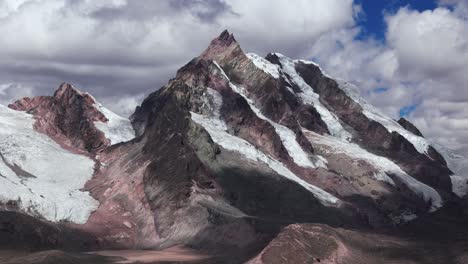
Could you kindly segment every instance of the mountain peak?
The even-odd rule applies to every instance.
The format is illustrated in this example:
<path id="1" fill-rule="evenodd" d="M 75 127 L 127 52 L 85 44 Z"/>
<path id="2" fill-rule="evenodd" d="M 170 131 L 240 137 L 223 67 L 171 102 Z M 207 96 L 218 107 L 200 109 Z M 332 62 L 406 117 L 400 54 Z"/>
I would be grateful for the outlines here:
<path id="1" fill-rule="evenodd" d="M 226 28 L 216 39 L 217 40 L 223 43 L 225 43 L 229 45 L 233 42 L 237 42 L 236 41 L 233 34 L 228 31 Z"/>
<path id="2" fill-rule="evenodd" d="M 90 105 L 94 105 L 95 101 L 93 97 L 86 93 L 82 92 L 74 87 L 72 84 L 63 81 L 54 93 L 52 97 L 60 101 L 65 102 L 72 102 L 75 98 L 79 98 L 84 99 L 83 103 L 84 102 Z M 33 109 L 38 107 L 39 105 L 44 104 L 45 101 L 49 100 L 49 96 L 38 96 L 31 98 L 27 97 L 19 99 L 13 103 L 8 105 L 9 108 L 20 111 L 29 111 Z"/>
<path id="3" fill-rule="evenodd" d="M 232 58 L 241 54 L 245 56 L 245 55 L 241 49 L 234 36 L 234 35 L 227 30 L 224 30 L 217 38 L 213 39 L 207 49 L 201 54 L 199 58 L 205 59 L 209 59 L 214 60 L 220 63 L 227 58 Z"/>
<path id="4" fill-rule="evenodd" d="M 68 98 L 71 95 L 79 95 L 84 96 L 85 94 L 79 90 L 75 88 L 72 84 L 65 82 L 63 82 L 55 92 L 54 95 L 54 97 L 58 98 L 62 98 L 66 94 Z"/>

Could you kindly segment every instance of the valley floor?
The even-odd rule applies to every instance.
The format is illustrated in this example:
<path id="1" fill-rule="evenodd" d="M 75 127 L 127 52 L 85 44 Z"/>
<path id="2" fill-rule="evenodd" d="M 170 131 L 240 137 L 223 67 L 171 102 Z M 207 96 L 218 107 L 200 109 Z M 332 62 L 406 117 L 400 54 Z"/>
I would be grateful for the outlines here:
<path id="1" fill-rule="evenodd" d="M 18 251 L 0 251 L 0 263 L 5 264 L 128 264 L 137 263 L 141 264 L 164 263 L 204 263 L 209 257 L 192 250 L 181 247 L 174 247 L 162 251 L 148 250 L 124 250 L 100 251 L 85 253 L 74 253 L 55 250 L 44 251 L 33 253 Z"/>
<path id="2" fill-rule="evenodd" d="M 104 251 L 99 251 L 91 253 L 99 256 L 112 257 L 122 258 L 126 260 L 120 261 L 115 262 L 117 263 L 140 263 L 179 262 L 199 263 L 205 260 L 209 259 L 209 256 L 201 254 L 193 250 L 182 247 L 173 247 L 168 249 L 160 251 L 150 250 L 126 250 Z"/>
<path id="3" fill-rule="evenodd" d="M 295 224 L 288 227 L 273 240 L 261 254 L 261 256 L 251 260 L 248 264 L 305 263 L 351 264 L 371 264 L 375 263 L 392 264 L 461 264 L 468 263 L 468 238 L 464 240 L 442 241 L 420 240 L 415 238 L 406 238 L 381 234 L 353 231 L 316 224 Z M 87 253 L 74 253 L 54 250 L 31 253 L 16 251 L 0 251 L 0 263 L 7 264 L 103 264 L 130 263 L 146 264 L 163 263 L 231 263 L 228 256 L 222 257 L 211 257 L 193 250 L 181 247 L 174 247 L 162 251 L 142 250 L 125 250 L 99 251 Z"/>

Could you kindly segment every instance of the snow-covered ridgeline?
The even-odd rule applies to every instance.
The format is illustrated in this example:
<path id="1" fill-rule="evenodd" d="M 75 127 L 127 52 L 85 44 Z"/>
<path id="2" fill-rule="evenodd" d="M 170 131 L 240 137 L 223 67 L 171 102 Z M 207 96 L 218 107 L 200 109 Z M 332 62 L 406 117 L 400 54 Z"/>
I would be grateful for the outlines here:
<path id="1" fill-rule="evenodd" d="M 243 87 L 239 87 L 231 83 L 230 82 L 230 86 L 233 91 L 241 95 L 248 103 L 253 112 L 260 118 L 270 123 L 274 128 L 276 132 L 279 136 L 285 147 L 288 152 L 289 156 L 293 158 L 294 162 L 301 167 L 305 167 L 314 168 L 318 166 L 322 167 L 326 167 L 325 163 L 319 159 L 315 165 L 310 159 L 309 155 L 305 152 L 297 141 L 295 133 L 287 127 L 279 124 L 271 120 L 262 114 L 260 110 L 256 107 L 251 99 L 247 97 L 247 93 Z"/>
<path id="2" fill-rule="evenodd" d="M 430 202 L 432 206 L 430 210 L 432 212 L 442 207 L 443 201 L 441 197 L 435 189 L 417 180 L 403 171 L 400 167 L 390 160 L 384 157 L 378 156 L 363 149 L 357 144 L 342 141 L 330 136 L 322 135 L 306 130 L 303 131 L 312 144 L 317 145 L 324 145 L 333 153 L 342 153 L 350 157 L 367 161 L 367 162 L 380 171 L 378 174 L 374 175 L 377 180 L 387 182 L 393 185 L 396 183 L 386 174 L 388 173 L 397 177 L 413 192 L 421 196 L 425 201 Z"/>
<path id="3" fill-rule="evenodd" d="M 327 75 L 319 65 L 314 62 L 302 60 L 293 60 L 279 53 L 275 53 L 280 59 L 282 67 L 281 69 L 276 65 L 266 60 L 255 54 L 251 53 L 248 56 L 256 66 L 275 78 L 283 72 L 289 75 L 294 83 L 303 91 L 299 94 L 304 103 L 313 105 L 321 116 L 322 120 L 326 123 L 331 134 L 343 139 L 351 138 L 351 134 L 344 130 L 338 118 L 319 102 L 319 97 L 295 70 L 295 63 L 312 64 L 319 68 L 324 75 L 337 81 L 341 89 L 345 91 L 349 97 L 362 106 L 364 115 L 370 119 L 380 123 L 390 132 L 397 132 L 411 142 L 418 151 L 423 154 L 427 154 L 430 144 L 427 140 L 408 131 L 402 127 L 399 123 L 388 117 L 371 105 L 366 102 L 358 93 L 356 87 L 345 81 Z"/>
<path id="4" fill-rule="evenodd" d="M 458 154 L 451 150 L 436 143 L 430 144 L 440 153 L 447 162 L 448 167 L 449 167 L 455 175 L 451 175 L 452 190 L 457 196 L 462 197 L 468 195 L 468 157 Z"/>
<path id="5" fill-rule="evenodd" d="M 135 132 L 133 128 L 129 119 L 121 117 L 103 106 L 95 100 L 95 104 L 94 107 L 104 115 L 108 120 L 108 122 L 103 122 L 97 121 L 93 123 L 98 129 L 104 133 L 105 137 L 111 141 L 111 145 L 132 140 L 135 136 Z"/>
<path id="6" fill-rule="evenodd" d="M 63 149 L 55 142 L 45 135 L 35 131 L 33 127 L 35 120 L 32 116 L 24 112 L 16 111 L 0 105 L 0 202 L 16 201 L 18 205 L 23 211 L 33 214 L 38 214 L 50 221 L 58 221 L 65 220 L 84 225 L 92 212 L 100 205 L 86 192 L 80 191 L 92 176 L 94 171 L 94 162 L 87 157 L 71 153 Z"/>
<path id="7" fill-rule="evenodd" d="M 254 64 L 256 67 L 262 70 L 266 73 L 271 75 L 273 78 L 278 79 L 280 76 L 278 65 L 272 63 L 258 55 L 253 53 L 248 53 L 247 56 Z"/>
<path id="8" fill-rule="evenodd" d="M 352 135 L 344 129 L 340 122 L 338 117 L 332 113 L 320 102 L 318 94 L 314 92 L 313 88 L 308 85 L 304 80 L 297 72 L 295 68 L 295 62 L 282 54 L 276 53 L 280 60 L 282 67 L 282 71 L 288 75 L 297 86 L 301 89 L 301 93 L 298 94 L 304 104 L 308 104 L 314 106 L 317 111 L 320 115 L 322 120 L 324 121 L 332 135 L 341 139 L 346 140 L 351 139 Z"/>
<path id="9" fill-rule="evenodd" d="M 345 91 L 348 96 L 357 103 L 363 108 L 363 114 L 370 119 L 375 121 L 381 124 L 390 132 L 396 132 L 405 138 L 411 143 L 412 143 L 416 150 L 422 154 L 427 154 L 428 149 L 431 143 L 424 138 L 416 135 L 403 128 L 399 123 L 392 119 L 388 117 L 380 111 L 364 100 L 358 93 L 358 89 L 352 84 L 340 79 L 335 79 L 342 90 Z"/>
<path id="10" fill-rule="evenodd" d="M 202 126 L 210 135 L 213 141 L 225 149 L 239 153 L 248 159 L 256 162 L 261 161 L 274 171 L 283 176 L 299 184 L 308 190 L 325 205 L 334 204 L 339 201 L 339 199 L 319 188 L 306 182 L 289 170 L 285 165 L 262 152 L 257 148 L 245 140 L 228 133 L 226 123 L 220 117 L 219 110 L 222 103 L 222 97 L 218 92 L 212 89 L 208 89 L 208 95 L 212 97 L 211 102 L 211 110 L 214 112 L 210 115 L 206 116 L 191 112 L 191 117 L 194 122 Z"/>

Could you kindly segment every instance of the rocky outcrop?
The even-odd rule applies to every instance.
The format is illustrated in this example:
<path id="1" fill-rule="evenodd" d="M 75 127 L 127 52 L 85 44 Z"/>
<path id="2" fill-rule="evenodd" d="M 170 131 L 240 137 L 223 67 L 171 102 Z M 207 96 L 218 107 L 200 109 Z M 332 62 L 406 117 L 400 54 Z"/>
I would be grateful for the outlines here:
<path id="1" fill-rule="evenodd" d="M 329 227 L 325 225 L 309 224 L 295 224 L 284 228 L 278 236 L 269 243 L 258 256 L 247 262 L 249 264 L 280 264 L 307 264 L 311 263 L 344 264 L 402 263 L 429 263 L 433 264 L 442 263 L 450 263 L 459 264 L 464 263 L 468 258 L 464 248 L 466 244 L 458 242 L 447 244 L 437 241 L 425 241 L 413 238 L 403 238 L 395 234 L 391 235 L 361 232 Z"/>
<path id="2" fill-rule="evenodd" d="M 418 136 L 423 137 L 422 133 L 419 130 L 416 126 L 409 121 L 403 117 L 401 117 L 398 121 L 399 124 L 404 128 L 410 132 Z"/>

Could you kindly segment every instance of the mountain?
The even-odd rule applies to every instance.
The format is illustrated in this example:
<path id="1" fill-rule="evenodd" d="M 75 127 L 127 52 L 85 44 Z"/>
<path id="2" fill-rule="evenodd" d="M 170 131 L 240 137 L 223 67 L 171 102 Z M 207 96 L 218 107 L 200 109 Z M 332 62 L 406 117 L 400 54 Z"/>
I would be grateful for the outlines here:
<path id="1" fill-rule="evenodd" d="M 98 103 L 92 96 L 64 83 L 53 95 L 22 99 L 0 110 L 0 194 L 1 208 L 33 225 L 59 227 L 61 231 L 45 231 L 29 241 L 47 248 L 102 249 L 162 249 L 177 245 L 184 245 L 215 256 L 213 263 L 311 263 L 320 262 L 329 263 L 373 263 L 379 259 L 393 262 L 397 251 L 402 262 L 425 255 L 419 248 L 429 239 L 438 248 L 436 262 L 450 253 L 462 259 L 468 257 L 455 250 L 462 241 L 457 240 L 450 249 L 445 242 L 454 234 L 468 234 L 459 221 L 468 217 L 467 207 L 468 173 L 465 159 L 426 139 L 416 127 L 405 119 L 394 121 L 363 100 L 351 83 L 329 76 L 314 62 L 291 59 L 279 53 L 270 53 L 265 58 L 244 52 L 232 34 L 226 31 L 214 39 L 203 53 L 178 70 L 176 76 L 145 99 L 129 120 L 118 116 Z M 10 237 L 24 236 L 16 222 L 0 226 L 0 232 L 8 232 Z M 406 248 L 398 245 L 406 240 L 400 237 L 410 233 L 414 236 Z M 43 243 L 44 236 L 58 238 L 54 243 Z M 79 237 L 82 242 L 74 244 L 63 238 Z M 432 225 L 434 237 L 424 237 Z M 371 255 L 380 249 L 385 255 Z M 373 243 L 378 239 L 383 241 L 379 246 Z"/>

